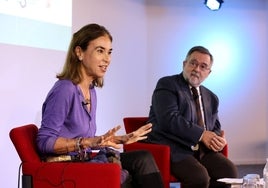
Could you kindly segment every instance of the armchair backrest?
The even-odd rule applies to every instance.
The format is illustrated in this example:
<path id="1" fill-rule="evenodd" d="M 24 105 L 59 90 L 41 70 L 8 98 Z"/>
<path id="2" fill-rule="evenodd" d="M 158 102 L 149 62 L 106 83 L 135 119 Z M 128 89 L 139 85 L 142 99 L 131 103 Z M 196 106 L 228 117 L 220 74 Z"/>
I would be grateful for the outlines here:
<path id="1" fill-rule="evenodd" d="M 127 117 L 123 118 L 123 119 L 125 130 L 127 134 L 132 132 L 136 130 L 147 123 L 148 119 L 148 117 Z"/>
<path id="2" fill-rule="evenodd" d="M 37 131 L 38 133 L 38 128 L 36 125 L 32 124 L 28 124 L 20 127 L 13 128 L 9 133 L 11 140 L 13 143 L 22 162 L 39 162 L 41 161 L 37 151 L 36 141 Z"/>

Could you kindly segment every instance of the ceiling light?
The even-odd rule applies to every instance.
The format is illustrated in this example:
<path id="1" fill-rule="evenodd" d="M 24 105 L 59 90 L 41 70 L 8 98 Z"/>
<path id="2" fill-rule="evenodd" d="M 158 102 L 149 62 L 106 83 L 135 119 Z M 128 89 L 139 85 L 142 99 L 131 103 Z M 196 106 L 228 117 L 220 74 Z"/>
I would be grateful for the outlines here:
<path id="1" fill-rule="evenodd" d="M 205 5 L 211 10 L 219 10 L 221 6 L 221 4 L 225 1 L 221 0 L 205 0 Z"/>

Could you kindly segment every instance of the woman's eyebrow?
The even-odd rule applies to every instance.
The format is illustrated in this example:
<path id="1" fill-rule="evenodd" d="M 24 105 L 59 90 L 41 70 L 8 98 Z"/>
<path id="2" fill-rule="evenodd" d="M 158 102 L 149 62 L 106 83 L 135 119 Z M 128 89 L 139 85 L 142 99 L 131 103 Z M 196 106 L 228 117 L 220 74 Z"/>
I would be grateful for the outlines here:
<path id="1" fill-rule="evenodd" d="M 100 49 L 106 50 L 106 48 L 102 46 L 96 46 L 95 49 L 101 48 Z M 112 48 L 108 50 L 110 51 L 114 50 L 112 49 Z"/>

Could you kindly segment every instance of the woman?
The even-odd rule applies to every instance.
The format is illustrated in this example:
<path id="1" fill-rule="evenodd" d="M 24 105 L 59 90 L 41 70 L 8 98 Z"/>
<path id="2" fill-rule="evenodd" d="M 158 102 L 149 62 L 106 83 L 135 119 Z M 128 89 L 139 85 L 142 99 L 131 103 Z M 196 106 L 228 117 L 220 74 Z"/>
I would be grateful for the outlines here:
<path id="1" fill-rule="evenodd" d="M 112 45 L 112 37 L 108 31 L 104 27 L 97 24 L 90 24 L 81 28 L 78 32 L 74 33 L 68 52 L 65 64 L 61 73 L 57 75 L 58 80 L 48 94 L 42 109 L 42 119 L 41 126 L 38 132 L 37 141 L 38 148 L 43 155 L 45 161 L 76 161 L 103 162 L 116 161 L 122 165 L 122 174 L 121 179 L 122 187 L 129 187 L 130 185 L 134 187 L 163 187 L 163 185 L 159 171 L 151 154 L 145 151 L 140 151 L 119 153 L 115 150 L 110 149 L 107 147 L 120 148 L 120 144 L 129 144 L 147 138 L 145 135 L 151 131 L 151 124 L 145 125 L 136 131 L 128 135 L 116 136 L 115 134 L 120 128 L 120 126 L 115 127 L 102 136 L 95 136 L 96 130 L 96 109 L 97 101 L 95 87 L 103 87 L 103 78 L 111 61 Z M 91 150 L 96 148 L 101 149 L 98 155 L 92 159 L 90 156 Z"/>

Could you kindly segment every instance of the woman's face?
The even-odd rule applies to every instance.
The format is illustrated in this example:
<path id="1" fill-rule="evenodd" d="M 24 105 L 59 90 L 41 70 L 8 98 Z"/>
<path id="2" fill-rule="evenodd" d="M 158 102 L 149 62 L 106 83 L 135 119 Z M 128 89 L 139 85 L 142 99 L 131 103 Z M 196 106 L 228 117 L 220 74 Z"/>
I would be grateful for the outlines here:
<path id="1" fill-rule="evenodd" d="M 88 45 L 87 49 L 84 52 L 80 47 L 76 47 L 76 53 L 78 57 L 82 64 L 82 73 L 87 77 L 94 79 L 103 77 L 105 73 L 106 72 L 111 60 L 112 47 L 112 43 L 110 39 L 107 35 L 94 39 Z"/>

